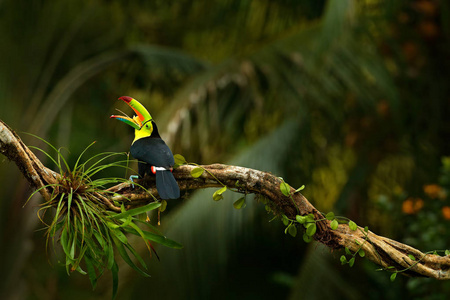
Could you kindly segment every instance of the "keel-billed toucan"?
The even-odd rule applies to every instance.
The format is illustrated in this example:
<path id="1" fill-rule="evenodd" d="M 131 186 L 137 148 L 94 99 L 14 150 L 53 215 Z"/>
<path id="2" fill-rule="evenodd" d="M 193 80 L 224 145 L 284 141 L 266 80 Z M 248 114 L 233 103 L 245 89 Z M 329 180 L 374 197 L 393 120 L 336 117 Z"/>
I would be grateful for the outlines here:
<path id="1" fill-rule="evenodd" d="M 172 173 L 172 168 L 174 164 L 174 158 L 170 149 L 161 138 L 158 132 L 158 128 L 146 108 L 136 100 L 131 97 L 125 96 L 118 98 L 129 105 L 133 109 L 137 115 L 132 118 L 125 116 L 112 115 L 111 117 L 124 122 L 135 129 L 135 138 L 131 146 L 130 151 L 131 155 L 138 160 L 138 173 L 142 178 L 146 174 L 154 174 L 156 177 L 156 185 L 158 193 L 162 199 L 175 199 L 180 197 L 180 191 L 177 183 Z"/>

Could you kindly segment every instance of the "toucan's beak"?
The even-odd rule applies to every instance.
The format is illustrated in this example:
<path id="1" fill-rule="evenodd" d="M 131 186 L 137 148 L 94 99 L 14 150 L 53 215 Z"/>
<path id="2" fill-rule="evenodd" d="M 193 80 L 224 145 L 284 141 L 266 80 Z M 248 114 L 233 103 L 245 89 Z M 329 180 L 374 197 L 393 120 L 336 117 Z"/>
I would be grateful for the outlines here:
<path id="1" fill-rule="evenodd" d="M 133 109 L 137 116 L 135 116 L 131 118 L 127 116 L 115 115 L 113 115 L 109 118 L 113 118 L 122 121 L 127 124 L 138 130 L 142 127 L 142 125 L 152 119 L 151 115 L 150 114 L 144 106 L 139 102 L 133 98 L 128 96 L 123 96 L 119 98 L 119 100 L 123 100 L 125 102 Z"/>

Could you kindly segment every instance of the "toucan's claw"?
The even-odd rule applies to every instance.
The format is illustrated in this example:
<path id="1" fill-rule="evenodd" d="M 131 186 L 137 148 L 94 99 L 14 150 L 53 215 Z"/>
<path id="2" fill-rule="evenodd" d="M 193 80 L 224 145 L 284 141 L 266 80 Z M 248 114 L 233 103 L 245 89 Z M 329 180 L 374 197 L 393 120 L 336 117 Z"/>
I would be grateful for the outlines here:
<path id="1" fill-rule="evenodd" d="M 129 178 L 129 180 L 133 183 L 131 184 L 133 189 L 134 188 L 135 188 L 133 179 L 137 179 L 140 177 L 137 175 L 131 175 Z"/>

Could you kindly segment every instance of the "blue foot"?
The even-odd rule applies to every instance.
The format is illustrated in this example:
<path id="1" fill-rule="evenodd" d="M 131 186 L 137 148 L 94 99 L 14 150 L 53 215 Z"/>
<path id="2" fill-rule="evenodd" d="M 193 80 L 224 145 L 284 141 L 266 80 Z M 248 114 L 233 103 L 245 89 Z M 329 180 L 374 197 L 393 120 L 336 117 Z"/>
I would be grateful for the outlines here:
<path id="1" fill-rule="evenodd" d="M 137 179 L 140 177 L 137 175 L 131 175 L 129 178 L 129 179 L 132 183 L 132 188 L 136 187 L 134 186 L 134 182 L 133 179 Z"/>

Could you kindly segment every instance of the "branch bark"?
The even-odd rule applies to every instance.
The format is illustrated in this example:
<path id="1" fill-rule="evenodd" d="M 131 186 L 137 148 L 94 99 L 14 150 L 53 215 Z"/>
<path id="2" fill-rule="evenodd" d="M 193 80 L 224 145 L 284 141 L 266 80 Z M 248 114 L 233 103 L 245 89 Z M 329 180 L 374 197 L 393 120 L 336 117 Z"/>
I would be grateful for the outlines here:
<path id="1" fill-rule="evenodd" d="M 281 179 L 269 173 L 243 167 L 218 164 L 200 166 L 206 171 L 198 178 L 193 178 L 190 173 L 195 166 L 187 165 L 180 166 L 173 172 L 181 190 L 193 190 L 211 187 L 221 187 L 225 185 L 230 189 L 243 193 L 253 193 L 267 198 L 275 214 L 283 214 L 292 220 L 298 215 L 313 214 L 317 222 L 317 231 L 313 238 L 333 250 L 347 247 L 350 251 L 355 252 L 362 248 L 365 252 L 366 258 L 384 268 L 393 267 L 398 270 L 408 269 L 402 273 L 408 276 L 417 276 L 434 278 L 440 280 L 450 280 L 450 256 L 442 256 L 424 253 L 410 246 L 382 236 L 377 235 L 370 231 L 366 233 L 359 226 L 357 231 L 351 230 L 347 224 L 341 224 L 333 231 L 330 226 L 330 221 L 324 219 L 323 215 L 300 193 L 291 188 L 292 198 L 284 195 L 280 189 Z M 47 185 L 56 183 L 60 175 L 44 166 L 22 141 L 15 132 L 0 120 L 0 152 L 16 164 L 31 186 L 37 189 L 41 188 L 40 193 L 46 201 L 50 200 L 53 191 Z M 145 178 L 137 182 L 147 188 L 148 192 L 138 188 L 132 189 L 128 183 L 123 183 L 110 188 L 111 196 L 99 195 L 106 209 L 113 210 L 119 209 L 112 204 L 114 201 L 125 202 L 131 207 L 140 206 L 154 201 L 152 196 L 147 192 L 157 196 L 154 180 L 150 178 Z M 416 260 L 411 259 L 412 255 Z"/>

